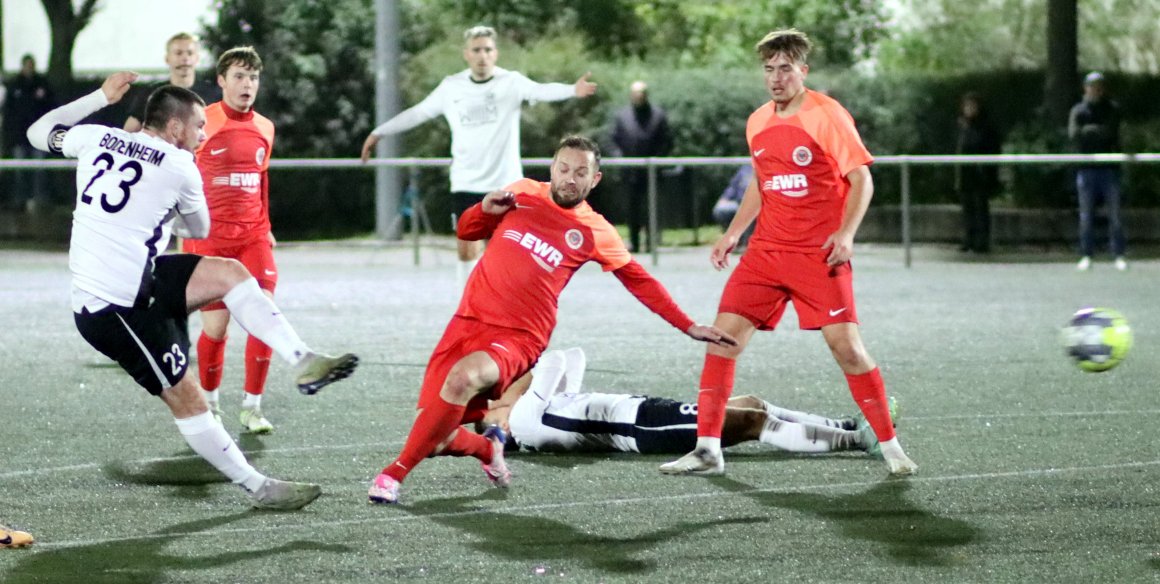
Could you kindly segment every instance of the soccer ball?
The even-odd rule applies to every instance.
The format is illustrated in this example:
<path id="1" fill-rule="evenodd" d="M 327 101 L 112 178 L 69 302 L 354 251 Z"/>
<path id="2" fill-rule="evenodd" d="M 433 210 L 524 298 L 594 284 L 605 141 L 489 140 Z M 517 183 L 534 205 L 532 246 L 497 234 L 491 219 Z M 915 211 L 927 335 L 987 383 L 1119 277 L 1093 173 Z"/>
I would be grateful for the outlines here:
<path id="1" fill-rule="evenodd" d="M 1102 372 L 1113 368 L 1123 360 L 1132 346 L 1133 339 L 1131 330 L 1124 316 L 1115 310 L 1106 308 L 1084 308 L 1073 315 L 1068 324 L 1062 328 L 1062 339 L 1067 355 L 1071 357 L 1080 369 L 1090 372 Z"/>

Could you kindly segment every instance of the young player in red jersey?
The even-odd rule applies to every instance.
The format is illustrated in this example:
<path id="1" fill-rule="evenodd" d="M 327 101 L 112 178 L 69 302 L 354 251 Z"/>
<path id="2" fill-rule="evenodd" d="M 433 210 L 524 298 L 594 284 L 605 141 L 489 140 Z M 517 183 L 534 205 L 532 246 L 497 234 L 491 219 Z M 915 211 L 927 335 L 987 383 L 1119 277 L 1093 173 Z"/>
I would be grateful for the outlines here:
<path id="1" fill-rule="evenodd" d="M 210 105 L 205 109 L 207 139 L 198 149 L 196 162 L 202 176 L 211 217 L 211 229 L 208 239 L 186 240 L 184 250 L 190 253 L 237 259 L 245 265 L 266 295 L 272 299 L 277 281 L 277 271 L 272 252 L 275 241 L 271 231 L 268 207 L 268 166 L 274 142 L 274 123 L 252 110 L 260 85 L 262 61 L 253 47 L 238 47 L 222 53 L 217 64 L 218 83 L 223 91 L 222 101 Z M 221 416 L 217 390 L 222 378 L 229 313 L 220 301 L 202 308 L 203 330 L 197 345 L 200 380 L 215 417 Z M 245 350 L 245 396 L 239 419 L 246 431 L 267 434 L 274 428 L 261 412 L 261 398 L 270 366 L 271 348 L 253 336 L 249 336 Z"/>
<path id="2" fill-rule="evenodd" d="M 719 475 L 725 471 L 720 442 L 726 404 L 732 392 L 735 362 L 756 329 L 771 330 L 777 325 L 788 302 L 793 301 L 802 330 L 820 330 L 847 379 L 853 397 L 881 443 L 881 452 L 892 475 L 908 475 L 918 469 L 903 451 L 896 438 L 879 369 L 865 349 L 859 333 L 852 284 L 853 239 L 871 199 L 873 187 L 868 166 L 873 160 L 860 139 L 851 116 L 837 101 L 804 87 L 810 42 L 804 33 L 793 29 L 771 32 L 757 44 L 771 101 L 756 110 L 747 121 L 747 136 L 755 172 L 737 213 L 724 236 L 713 248 L 710 260 L 718 270 L 728 266 L 728 256 L 755 217 L 758 222 L 746 252 L 725 287 L 714 324 L 739 340 L 737 347 L 709 346 L 705 361 L 698 399 L 698 440 L 695 450 L 678 460 L 661 466 L 662 473 Z"/>
<path id="3" fill-rule="evenodd" d="M 465 241 L 492 238 L 477 268 L 471 273 L 461 303 L 429 361 L 418 402 L 419 413 L 401 454 L 376 477 L 368 493 L 372 503 L 397 503 L 400 483 L 421 460 L 429 455 L 472 456 L 480 460 L 487 477 L 496 487 L 506 487 L 512 479 L 503 458 L 504 432 L 496 426 L 479 435 L 459 427 L 483 418 L 490 399 L 498 398 L 511 383 L 530 370 L 546 347 L 556 321 L 558 297 L 576 270 L 590 260 L 613 272 L 637 299 L 682 332 L 695 339 L 722 345 L 733 345 L 735 341 L 715 327 L 695 324 L 675 303 L 666 290 L 631 257 L 614 228 L 584 201 L 600 179 L 598 145 L 586 138 L 571 135 L 560 142 L 550 170 L 551 184 L 522 179 L 500 191 L 492 191 L 459 219 L 457 235 Z"/>

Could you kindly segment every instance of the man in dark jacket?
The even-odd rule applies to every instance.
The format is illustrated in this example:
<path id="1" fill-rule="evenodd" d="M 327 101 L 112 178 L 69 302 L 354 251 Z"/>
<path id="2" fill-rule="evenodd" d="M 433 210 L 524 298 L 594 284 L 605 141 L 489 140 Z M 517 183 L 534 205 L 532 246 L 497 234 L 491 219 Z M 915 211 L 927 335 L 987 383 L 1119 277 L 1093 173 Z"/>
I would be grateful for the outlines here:
<path id="1" fill-rule="evenodd" d="M 672 148 L 672 141 L 665 110 L 649 103 L 647 83 L 635 80 L 630 87 L 630 104 L 616 114 L 612 137 L 612 155 L 619 157 L 662 157 L 668 155 Z M 646 228 L 648 176 L 646 167 L 626 168 L 623 175 L 628 201 L 628 222 L 631 251 L 641 252 L 640 237 L 641 228 Z M 650 252 L 654 242 L 646 239 Z"/>
<path id="2" fill-rule="evenodd" d="M 31 54 L 25 54 L 21 60 L 21 69 L 19 74 L 9 79 L 5 84 L 5 98 L 3 108 L 3 131 L 5 151 L 14 159 L 44 159 L 44 153 L 32 147 L 25 134 L 32 124 L 56 105 L 54 94 L 46 78 L 36 71 L 36 60 Z M 8 202 L 16 207 L 26 207 L 30 210 L 46 202 L 46 179 L 44 169 L 31 170 L 19 170 L 13 173 L 12 192 Z"/>
<path id="3" fill-rule="evenodd" d="M 1081 257 L 1076 269 L 1083 271 L 1090 269 L 1094 245 L 1092 228 L 1094 209 L 1102 200 L 1107 217 L 1110 250 L 1115 259 L 1114 264 L 1117 270 L 1126 270 L 1125 243 L 1120 213 L 1121 201 L 1120 174 L 1119 167 L 1112 165 L 1093 165 L 1079 168 L 1076 175 L 1076 181 L 1079 209 L 1079 221 Z M 1113 153 L 1120 152 L 1119 130 L 1121 118 L 1119 105 L 1107 96 L 1103 74 L 1091 71 L 1084 79 L 1084 99 L 1072 108 L 1069 118 L 1068 134 L 1080 153 Z"/>

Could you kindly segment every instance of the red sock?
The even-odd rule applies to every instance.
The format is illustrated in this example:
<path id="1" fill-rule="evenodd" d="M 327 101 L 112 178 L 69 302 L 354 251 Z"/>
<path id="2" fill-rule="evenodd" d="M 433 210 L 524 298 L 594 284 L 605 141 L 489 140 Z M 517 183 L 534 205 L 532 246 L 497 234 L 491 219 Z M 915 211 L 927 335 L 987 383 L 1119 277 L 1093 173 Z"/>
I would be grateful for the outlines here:
<path id="1" fill-rule="evenodd" d="M 200 381 L 203 389 L 210 391 L 216 390 L 220 386 L 223 372 L 224 356 L 227 337 L 216 339 L 211 338 L 203 331 L 198 340 L 197 349 Z"/>
<path id="2" fill-rule="evenodd" d="M 493 446 L 491 441 L 478 434 L 471 432 L 464 428 L 460 428 L 453 439 L 442 451 L 433 454 L 433 456 L 453 456 L 457 457 L 472 456 L 486 464 L 490 464 L 493 456 Z"/>
<path id="3" fill-rule="evenodd" d="M 846 374 L 847 381 L 853 398 L 870 425 L 874 430 L 879 441 L 884 442 L 894 438 L 895 433 L 886 396 L 884 383 L 881 376 L 879 368 L 875 367 L 872 371 L 856 375 Z"/>
<path id="4" fill-rule="evenodd" d="M 382 471 L 401 483 L 410 471 L 423 459 L 430 455 L 440 443 L 450 435 L 460 424 L 466 410 L 466 406 L 451 404 L 440 397 L 421 411 L 415 422 L 399 457 Z"/>
<path id="5" fill-rule="evenodd" d="M 245 352 L 245 380 L 244 389 L 246 393 L 259 395 L 263 393 L 269 371 L 272 348 L 251 335 L 247 341 Z"/>
<path id="6" fill-rule="evenodd" d="M 697 437 L 721 438 L 726 410 L 726 404 L 732 393 L 736 360 L 712 354 L 706 354 L 700 385 L 700 391 L 698 397 L 698 410 Z"/>

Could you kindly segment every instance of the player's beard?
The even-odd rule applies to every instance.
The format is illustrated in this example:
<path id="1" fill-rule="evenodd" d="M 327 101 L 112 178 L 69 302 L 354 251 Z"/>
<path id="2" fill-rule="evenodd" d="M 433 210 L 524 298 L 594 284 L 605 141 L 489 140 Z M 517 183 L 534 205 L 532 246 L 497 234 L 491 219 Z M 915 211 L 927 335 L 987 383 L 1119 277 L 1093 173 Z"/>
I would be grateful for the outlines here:
<path id="1" fill-rule="evenodd" d="M 586 192 L 581 193 L 578 188 L 575 195 L 553 186 L 551 190 L 552 199 L 560 208 L 570 209 L 575 207 L 584 201 L 588 193 Z"/>

